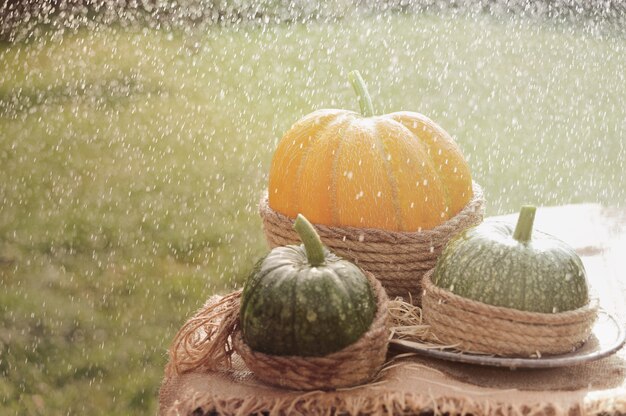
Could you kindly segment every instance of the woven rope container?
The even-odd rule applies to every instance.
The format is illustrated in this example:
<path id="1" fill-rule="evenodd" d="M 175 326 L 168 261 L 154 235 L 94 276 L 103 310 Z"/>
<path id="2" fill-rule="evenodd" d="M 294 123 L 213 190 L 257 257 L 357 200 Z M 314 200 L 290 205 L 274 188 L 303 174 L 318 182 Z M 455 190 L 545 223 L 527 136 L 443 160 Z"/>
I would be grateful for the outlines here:
<path id="1" fill-rule="evenodd" d="M 597 315 L 597 305 L 593 302 L 577 310 L 555 313 L 528 312 L 502 307 L 494 306 L 462 297 L 434 285 L 431 280 L 433 271 L 429 271 L 423 278 L 424 292 L 422 299 L 423 319 L 430 325 L 431 333 L 444 345 L 454 345 L 456 349 L 472 352 L 493 354 L 505 356 L 527 356 L 549 354 L 558 354 L 570 352 L 581 346 L 588 338 Z"/>
<path id="2" fill-rule="evenodd" d="M 349 387 L 365 383 L 375 377 L 385 361 L 390 333 L 388 327 L 388 298 L 380 283 L 370 273 L 366 273 L 377 297 L 377 313 L 368 331 L 352 344 L 336 352 L 319 357 L 281 356 L 265 354 L 251 350 L 243 340 L 241 331 L 237 329 L 233 336 L 233 343 L 235 351 L 241 356 L 249 369 L 263 382 L 280 387 L 298 390 L 328 390 L 345 387 Z"/>
<path id="3" fill-rule="evenodd" d="M 401 297 L 419 305 L 422 291 L 421 280 L 424 274 L 435 266 L 437 258 L 450 238 L 466 228 L 481 223 L 484 215 L 484 199 L 482 189 L 477 183 L 473 183 L 473 198 L 457 215 L 433 229 L 414 232 L 396 232 L 378 229 L 349 227 L 337 227 L 314 224 L 323 243 L 334 253 L 355 263 L 364 270 L 373 273 L 382 284 L 390 298 Z M 267 241 L 271 248 L 291 244 L 300 244 L 300 240 L 293 228 L 294 220 L 269 208 L 267 193 L 261 199 L 259 208 Z"/>

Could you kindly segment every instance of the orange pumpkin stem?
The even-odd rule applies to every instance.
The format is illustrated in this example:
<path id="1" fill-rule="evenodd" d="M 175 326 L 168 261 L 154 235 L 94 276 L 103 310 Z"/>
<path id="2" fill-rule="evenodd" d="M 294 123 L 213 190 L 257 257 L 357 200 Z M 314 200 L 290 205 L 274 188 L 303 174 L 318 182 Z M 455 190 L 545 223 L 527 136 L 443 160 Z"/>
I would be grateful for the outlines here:
<path id="1" fill-rule="evenodd" d="M 374 113 L 372 102 L 366 85 L 359 71 L 357 70 L 349 72 L 348 77 L 357 95 L 362 115 L 366 117 L 372 117 Z"/>

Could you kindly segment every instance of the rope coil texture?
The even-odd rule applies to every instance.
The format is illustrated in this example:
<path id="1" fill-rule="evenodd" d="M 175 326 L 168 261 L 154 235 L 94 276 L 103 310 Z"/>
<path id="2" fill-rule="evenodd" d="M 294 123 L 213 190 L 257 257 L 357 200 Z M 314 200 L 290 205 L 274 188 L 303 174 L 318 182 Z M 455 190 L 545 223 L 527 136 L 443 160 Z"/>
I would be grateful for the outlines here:
<path id="1" fill-rule="evenodd" d="M 299 390 L 332 389 L 357 385 L 370 381 L 378 372 L 385 361 L 390 335 L 389 324 L 388 299 L 385 291 L 378 280 L 370 273 L 365 272 L 377 298 L 377 312 L 369 330 L 354 343 L 336 352 L 320 357 L 274 356 L 253 351 L 244 343 L 239 326 L 239 315 L 241 296 L 241 289 L 223 297 L 213 297 L 190 319 L 184 324 L 176 335 L 169 351 L 170 360 L 166 370 L 166 377 L 197 371 L 206 372 L 231 369 L 233 353 L 238 353 L 249 368 L 261 380 L 272 385 Z"/>
<path id="2" fill-rule="evenodd" d="M 522 311 L 503 307 L 494 306 L 462 297 L 434 285 L 431 280 L 433 269 L 425 275 L 423 280 L 424 292 L 422 298 L 423 315 L 426 323 L 430 325 L 430 331 L 441 343 L 454 345 L 459 350 L 508 356 L 529 356 L 547 354 L 560 354 L 570 352 L 581 346 L 589 336 L 597 315 L 597 303 L 591 303 L 579 309 L 554 314 Z"/>
<path id="3" fill-rule="evenodd" d="M 337 227 L 318 224 L 314 224 L 323 243 L 334 253 L 353 262 L 366 271 L 373 273 L 382 284 L 390 298 L 400 297 L 411 300 L 414 304 L 419 305 L 422 291 L 421 280 L 424 274 L 434 267 L 438 257 L 450 238 L 467 228 L 482 222 L 484 214 L 484 200 L 482 188 L 473 182 L 473 199 L 454 217 L 432 229 L 413 232 L 397 232 L 379 229 L 348 227 Z M 294 220 L 270 208 L 266 192 L 261 199 L 259 207 L 267 242 L 271 248 L 292 244 L 300 244 L 300 240 L 293 228 Z"/>
<path id="4" fill-rule="evenodd" d="M 300 390 L 327 390 L 355 386 L 368 382 L 374 378 L 384 363 L 386 358 L 388 343 L 390 337 L 388 311 L 388 298 L 382 286 L 372 274 L 366 272 L 377 298 L 377 312 L 369 330 L 357 341 L 339 351 L 320 357 L 279 356 L 265 354 L 251 350 L 243 340 L 241 331 L 237 330 L 233 336 L 233 344 L 237 352 L 243 359 L 249 369 L 263 382 L 285 388 Z"/>

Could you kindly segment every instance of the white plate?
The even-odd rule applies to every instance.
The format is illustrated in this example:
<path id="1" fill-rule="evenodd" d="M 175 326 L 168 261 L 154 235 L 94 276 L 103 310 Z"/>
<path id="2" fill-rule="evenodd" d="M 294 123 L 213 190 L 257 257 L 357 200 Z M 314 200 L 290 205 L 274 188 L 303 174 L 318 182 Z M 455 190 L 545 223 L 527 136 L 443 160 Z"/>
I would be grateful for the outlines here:
<path id="1" fill-rule="evenodd" d="M 489 366 L 516 368 L 552 368 L 570 366 L 600 359 L 615 353 L 623 346 L 626 340 L 626 332 L 614 316 L 602 310 L 595 323 L 589 340 L 577 350 L 570 353 L 558 355 L 551 355 L 539 358 L 517 358 L 503 357 L 466 353 L 444 348 L 426 348 L 418 343 L 405 340 L 390 340 L 390 348 L 398 351 L 411 352 L 424 356 L 458 362 Z"/>

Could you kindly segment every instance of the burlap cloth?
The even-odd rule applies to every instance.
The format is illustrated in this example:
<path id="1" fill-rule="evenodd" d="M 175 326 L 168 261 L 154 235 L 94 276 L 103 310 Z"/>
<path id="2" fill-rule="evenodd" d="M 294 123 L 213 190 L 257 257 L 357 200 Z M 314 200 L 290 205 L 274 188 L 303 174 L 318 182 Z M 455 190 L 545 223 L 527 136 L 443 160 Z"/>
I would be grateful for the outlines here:
<path id="1" fill-rule="evenodd" d="M 513 370 L 468 365 L 415 357 L 402 357 L 391 360 L 374 382 L 364 386 L 330 392 L 315 391 L 306 393 L 273 388 L 259 382 L 238 357 L 234 356 L 234 368 L 231 372 L 191 373 L 164 379 L 160 393 L 160 413 L 166 415 L 230 414 L 244 415 L 253 413 L 282 414 L 435 414 L 439 413 L 485 415 L 551 415 L 626 414 L 626 350 L 622 349 L 617 354 L 595 362 L 557 369 Z M 626 322 L 626 255 L 626 212 L 603 209 L 595 204 L 538 210 L 536 227 L 562 237 L 582 255 L 593 288 L 599 295 L 602 307 L 617 315 L 622 323 Z"/>

